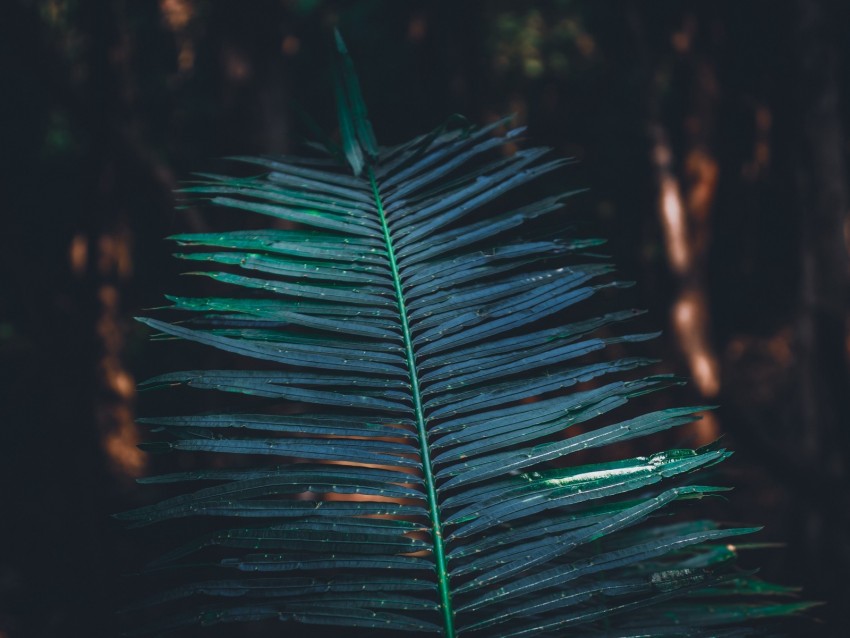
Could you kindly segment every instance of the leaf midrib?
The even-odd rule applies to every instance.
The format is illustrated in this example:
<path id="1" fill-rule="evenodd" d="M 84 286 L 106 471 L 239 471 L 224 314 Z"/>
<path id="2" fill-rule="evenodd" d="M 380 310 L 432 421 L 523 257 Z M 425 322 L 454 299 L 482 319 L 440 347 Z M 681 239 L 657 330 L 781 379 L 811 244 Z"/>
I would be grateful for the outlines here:
<path id="1" fill-rule="evenodd" d="M 375 203 L 380 220 L 386 246 L 401 323 L 405 354 L 408 367 L 417 430 L 420 446 L 420 454 L 431 522 L 431 532 L 434 554 L 438 587 L 446 637 L 455 638 L 454 622 L 449 579 L 435 478 L 433 472 L 418 377 L 403 290 L 390 232 L 386 218 L 382 200 L 371 165 L 368 169 L 368 175 Z"/>

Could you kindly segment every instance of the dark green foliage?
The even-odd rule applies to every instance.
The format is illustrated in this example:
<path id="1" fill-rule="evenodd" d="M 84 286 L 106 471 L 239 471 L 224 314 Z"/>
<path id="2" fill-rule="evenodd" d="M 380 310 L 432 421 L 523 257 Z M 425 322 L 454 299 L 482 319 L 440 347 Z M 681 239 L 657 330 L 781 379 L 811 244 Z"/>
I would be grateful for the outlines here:
<path id="1" fill-rule="evenodd" d="M 570 465 L 568 455 L 667 430 L 694 420 L 704 406 L 667 409 L 625 419 L 616 414 L 631 399 L 681 382 L 669 376 L 621 377 L 653 361 L 603 356 L 611 344 L 646 340 L 654 335 L 597 336 L 599 329 L 634 317 L 632 310 L 588 317 L 581 305 L 598 291 L 628 285 L 608 278 L 613 269 L 584 252 L 600 240 L 543 238 L 528 228 L 561 210 L 567 194 L 517 204 L 518 189 L 566 164 L 538 147 L 500 156 L 498 149 L 520 135 L 502 122 L 480 129 L 442 130 L 393 148 L 378 148 L 346 49 L 339 37 L 335 84 L 345 167 L 333 160 L 237 158 L 263 170 L 261 177 L 239 178 L 207 174 L 185 191 L 212 204 L 299 224 L 299 228 L 176 236 L 190 262 L 209 262 L 208 276 L 227 286 L 226 297 L 172 298 L 175 309 L 192 312 L 190 321 L 141 320 L 160 333 L 235 353 L 245 369 L 176 371 L 147 381 L 149 387 L 181 385 L 253 396 L 266 411 L 147 418 L 166 435 L 147 446 L 151 451 L 185 450 L 238 456 L 215 469 L 158 476 L 144 482 L 201 484 L 200 488 L 120 516 L 138 525 L 188 517 L 209 517 L 214 530 L 162 556 L 152 567 L 180 567 L 185 583 L 141 603 L 171 605 L 154 631 L 203 624 L 270 619 L 453 635 L 748 636 L 744 621 L 798 611 L 804 604 L 745 603 L 728 597 L 788 594 L 735 568 L 734 538 L 755 530 L 670 518 L 678 502 L 721 491 L 694 483 L 691 475 L 726 459 L 724 449 L 676 450 L 592 465 Z M 272 466 L 256 466 L 258 455 L 274 457 Z"/>

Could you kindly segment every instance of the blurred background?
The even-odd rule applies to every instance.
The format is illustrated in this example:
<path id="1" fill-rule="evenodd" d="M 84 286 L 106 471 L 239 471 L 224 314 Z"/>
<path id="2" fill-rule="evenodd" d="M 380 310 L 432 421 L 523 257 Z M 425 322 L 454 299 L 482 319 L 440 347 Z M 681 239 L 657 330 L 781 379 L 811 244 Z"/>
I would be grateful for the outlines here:
<path id="1" fill-rule="evenodd" d="M 737 451 L 717 480 L 737 488 L 718 511 L 727 520 L 766 524 L 759 540 L 785 542 L 752 558 L 767 579 L 804 587 L 805 597 L 829 603 L 818 610 L 817 635 L 840 635 L 849 622 L 850 437 L 848 203 L 850 4 L 835 0 L 639 1 L 250 0 L 6 0 L 0 27 L 0 212 L 0 490 L 0 638 L 112 635 L 125 574 L 138 567 L 144 538 L 123 529 L 108 515 L 150 500 L 133 480 L 146 472 L 149 459 L 137 449 L 135 381 L 176 366 L 131 317 L 177 290 L 179 266 L 163 236 L 217 227 L 217 219 L 197 209 L 174 210 L 174 190 L 180 182 L 229 154 L 300 152 L 311 135 L 302 112 L 334 131 L 329 72 L 330 28 L 340 26 L 354 55 L 380 143 L 392 144 L 437 126 L 457 112 L 480 124 L 512 112 L 532 141 L 581 160 L 568 178 L 592 189 L 568 214 L 591 234 L 604 234 L 622 275 L 639 282 L 625 302 L 649 310 L 646 326 L 665 329 L 650 351 L 665 359 L 665 369 L 693 379 L 673 400 L 720 404 L 720 409 L 673 441 L 696 446 L 718 439 Z"/>

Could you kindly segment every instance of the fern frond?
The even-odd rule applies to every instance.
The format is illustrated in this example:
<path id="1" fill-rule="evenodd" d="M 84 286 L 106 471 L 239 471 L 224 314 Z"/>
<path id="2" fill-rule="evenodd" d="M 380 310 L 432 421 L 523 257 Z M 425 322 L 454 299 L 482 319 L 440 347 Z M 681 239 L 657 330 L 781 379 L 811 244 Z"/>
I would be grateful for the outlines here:
<path id="1" fill-rule="evenodd" d="M 141 603 L 172 608 L 154 629 L 268 619 L 452 635 L 548 636 L 746 635 L 740 621 L 799 610 L 794 604 L 729 604 L 729 594 L 778 594 L 734 567 L 733 539 L 755 530 L 665 518 L 680 502 L 721 491 L 694 483 L 693 474 L 729 457 L 723 449 L 678 450 L 590 465 L 570 465 L 570 455 L 690 424 L 706 406 L 673 408 L 626 418 L 618 415 L 631 399 L 682 383 L 672 376 L 633 376 L 652 359 L 608 356 L 610 345 L 649 340 L 654 334 L 609 334 L 638 311 L 590 315 L 586 303 L 600 291 L 630 285 L 611 278 L 612 267 L 585 253 L 601 239 L 542 238 L 527 230 L 556 217 L 574 192 L 522 201 L 522 188 L 565 165 L 545 148 L 529 148 L 507 156 L 497 152 L 522 133 L 501 122 L 479 129 L 441 130 L 392 148 L 378 148 L 347 50 L 337 35 L 339 58 L 335 78 L 342 145 L 349 167 L 294 158 L 233 157 L 265 172 L 257 178 L 202 174 L 184 192 L 215 206 L 298 224 L 298 228 L 176 235 L 185 258 L 221 285 L 222 297 L 170 297 L 174 310 L 189 313 L 189 321 L 141 320 L 157 332 L 238 355 L 232 369 L 174 371 L 147 381 L 145 387 L 181 386 L 251 397 L 251 411 L 142 419 L 164 434 L 148 449 L 223 454 L 216 469 L 179 472 L 145 479 L 146 483 L 186 484 L 182 494 L 119 516 L 139 526 L 194 517 L 209 524 L 209 531 L 157 559 L 152 568 L 180 568 L 185 583 Z"/>

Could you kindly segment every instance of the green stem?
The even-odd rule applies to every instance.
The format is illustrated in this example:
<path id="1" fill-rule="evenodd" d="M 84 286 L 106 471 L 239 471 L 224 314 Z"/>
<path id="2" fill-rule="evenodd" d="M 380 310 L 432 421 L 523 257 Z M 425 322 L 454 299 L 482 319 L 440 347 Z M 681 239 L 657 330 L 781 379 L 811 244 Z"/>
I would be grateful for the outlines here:
<path id="1" fill-rule="evenodd" d="M 424 414 L 419 388 L 419 383 L 402 286 L 391 237 L 381 198 L 372 168 L 368 167 L 369 176 L 385 239 L 401 321 L 404 344 L 408 367 L 416 422 L 420 445 L 420 454 L 422 463 L 431 523 L 431 532 L 435 558 L 438 586 L 445 627 L 446 638 L 455 638 L 455 632 L 449 580 L 435 479 L 433 472 Z"/>

